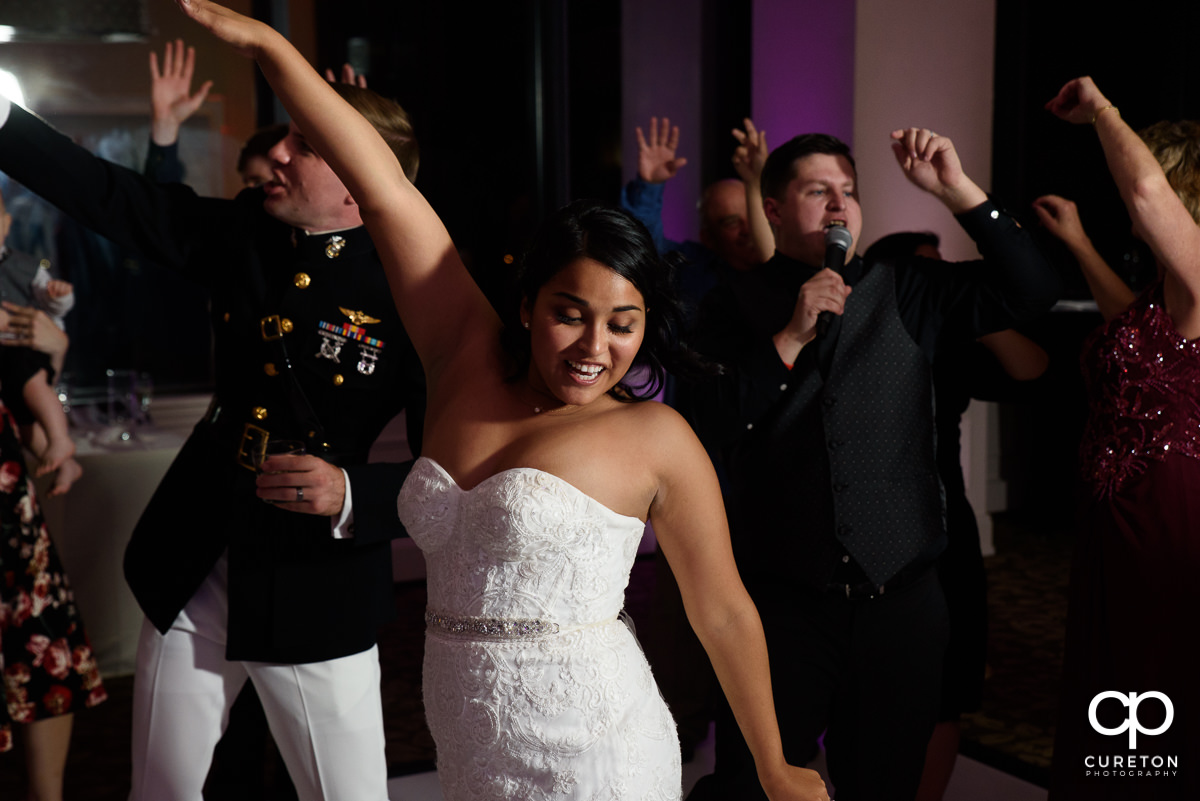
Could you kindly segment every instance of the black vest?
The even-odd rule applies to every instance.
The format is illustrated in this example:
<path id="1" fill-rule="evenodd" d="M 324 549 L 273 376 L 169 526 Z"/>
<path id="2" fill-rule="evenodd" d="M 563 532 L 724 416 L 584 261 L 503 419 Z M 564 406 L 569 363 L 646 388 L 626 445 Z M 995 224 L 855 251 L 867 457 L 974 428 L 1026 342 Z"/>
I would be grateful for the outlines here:
<path id="1" fill-rule="evenodd" d="M 823 343 L 812 343 L 803 350 L 780 402 L 746 434 L 730 456 L 730 520 L 738 562 L 750 584 L 758 575 L 822 586 L 829 581 L 847 551 L 875 584 L 883 584 L 943 536 L 944 520 L 942 494 L 935 463 L 932 382 L 929 364 L 903 325 L 896 303 L 894 270 L 890 264 L 874 264 L 853 282 L 843 316 L 833 323 Z M 766 520 L 788 522 L 787 530 L 761 531 Z"/>

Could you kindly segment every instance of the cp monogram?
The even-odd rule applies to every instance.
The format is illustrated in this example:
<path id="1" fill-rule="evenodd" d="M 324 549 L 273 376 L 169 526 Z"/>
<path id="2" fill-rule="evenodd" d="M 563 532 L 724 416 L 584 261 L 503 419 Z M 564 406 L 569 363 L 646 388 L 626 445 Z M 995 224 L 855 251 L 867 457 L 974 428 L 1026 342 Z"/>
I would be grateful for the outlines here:
<path id="1" fill-rule="evenodd" d="M 1173 721 L 1174 711 L 1172 702 L 1165 694 L 1155 691 L 1140 694 L 1131 692 L 1127 695 L 1114 691 L 1107 691 L 1097 694 L 1091 701 L 1088 712 L 1089 721 L 1093 729 L 1099 733 L 1112 736 L 1129 730 L 1129 749 L 1136 749 L 1137 732 L 1152 736 L 1160 734 L 1166 731 Z M 1109 698 L 1117 700 L 1129 708 L 1129 716 L 1119 727 L 1109 729 L 1101 726 L 1097 719 L 1096 712 L 1100 702 Z M 1146 698 L 1156 698 L 1164 705 L 1166 712 L 1164 722 L 1157 729 L 1147 729 L 1142 727 L 1139 721 L 1137 712 L 1139 703 Z"/>

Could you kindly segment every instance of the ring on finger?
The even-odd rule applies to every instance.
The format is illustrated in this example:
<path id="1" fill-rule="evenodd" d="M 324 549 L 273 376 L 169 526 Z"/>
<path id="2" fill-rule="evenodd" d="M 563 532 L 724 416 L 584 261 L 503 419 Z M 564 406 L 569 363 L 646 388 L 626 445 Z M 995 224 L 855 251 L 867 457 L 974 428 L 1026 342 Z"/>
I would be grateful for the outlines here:
<path id="1" fill-rule="evenodd" d="M 296 502 L 301 502 L 304 500 L 304 496 L 303 487 L 296 487 Z"/>

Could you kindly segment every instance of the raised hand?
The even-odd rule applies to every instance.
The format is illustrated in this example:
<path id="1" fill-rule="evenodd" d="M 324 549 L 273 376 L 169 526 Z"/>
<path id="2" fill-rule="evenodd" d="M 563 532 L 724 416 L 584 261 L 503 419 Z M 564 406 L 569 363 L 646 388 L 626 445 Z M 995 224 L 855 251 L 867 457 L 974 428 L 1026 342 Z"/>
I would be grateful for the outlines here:
<path id="1" fill-rule="evenodd" d="M 1057 195 L 1047 195 L 1034 200 L 1033 207 L 1043 226 L 1052 234 L 1073 250 L 1090 244 L 1090 240 L 1084 229 L 1074 202 Z"/>
<path id="2" fill-rule="evenodd" d="M 908 179 L 915 185 L 928 192 L 935 193 L 944 185 L 961 180 L 963 172 L 957 153 L 951 140 L 924 128 L 907 128 L 891 132 L 892 148 L 898 163 Z"/>
<path id="3" fill-rule="evenodd" d="M 965 174 L 952 141 L 925 128 L 896 129 L 891 134 L 893 152 L 906 177 L 917 187 L 932 194 L 948 206 L 953 213 L 959 213 L 975 207 L 986 200 L 986 194 Z"/>
<path id="4" fill-rule="evenodd" d="M 765 137 L 765 131 L 757 130 L 750 118 L 744 118 L 744 124 L 745 130 L 734 128 L 732 134 L 739 144 L 735 151 L 732 159 L 735 170 L 741 179 L 748 183 L 757 183 L 769 152 Z"/>
<path id="5" fill-rule="evenodd" d="M 1111 105 L 1089 77 L 1085 76 L 1070 81 L 1062 87 L 1057 95 L 1045 104 L 1045 108 L 1059 118 L 1074 124 L 1094 123 L 1101 110 Z"/>
<path id="6" fill-rule="evenodd" d="M 679 135 L 678 127 L 671 128 L 668 118 L 663 117 L 661 128 L 657 117 L 652 117 L 650 123 L 650 135 L 648 141 L 641 127 L 636 128 L 638 151 L 639 176 L 648 183 L 662 183 L 673 177 L 687 162 L 687 158 L 676 158 Z"/>
<path id="7" fill-rule="evenodd" d="M 356 86 L 363 89 L 367 88 L 366 76 L 360 73 L 356 73 L 352 65 L 348 63 L 344 63 L 341 68 L 340 73 L 340 77 L 330 68 L 326 68 L 324 73 L 326 80 L 330 83 L 341 83 Z"/>
<path id="8" fill-rule="evenodd" d="M 164 49 L 161 70 L 156 52 L 150 51 L 149 60 L 151 80 L 152 138 L 157 144 L 165 146 L 176 142 L 181 125 L 197 111 L 207 97 L 213 85 L 212 81 L 205 81 L 195 93 L 191 91 L 195 62 L 195 47 L 185 47 L 182 38 L 172 42 L 168 41 Z"/>
<path id="9" fill-rule="evenodd" d="M 1134 293 L 1112 269 L 1094 247 L 1081 222 L 1075 203 L 1056 195 L 1046 195 L 1034 201 L 1033 206 L 1038 218 L 1046 229 L 1065 244 L 1075 258 L 1105 320 L 1110 320 L 1124 311 L 1134 300 Z"/>
<path id="10" fill-rule="evenodd" d="M 176 0 L 178 6 L 184 13 L 219 39 L 230 45 L 241 54 L 252 58 L 256 57 L 258 49 L 266 38 L 272 35 L 278 36 L 277 32 L 264 23 L 237 13 L 216 3 L 205 0 Z"/>

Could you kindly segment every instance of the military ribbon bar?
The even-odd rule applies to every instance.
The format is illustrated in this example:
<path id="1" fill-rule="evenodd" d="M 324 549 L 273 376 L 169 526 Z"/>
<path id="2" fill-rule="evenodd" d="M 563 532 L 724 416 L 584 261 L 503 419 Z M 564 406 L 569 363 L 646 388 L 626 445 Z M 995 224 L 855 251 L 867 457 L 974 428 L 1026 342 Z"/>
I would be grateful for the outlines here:
<path id="1" fill-rule="evenodd" d="M 361 342 L 367 345 L 381 349 L 385 346 L 381 340 L 368 336 L 365 329 L 359 326 L 347 323 L 339 324 L 332 324 L 324 321 L 320 321 L 319 325 L 321 329 L 343 337 Z"/>

